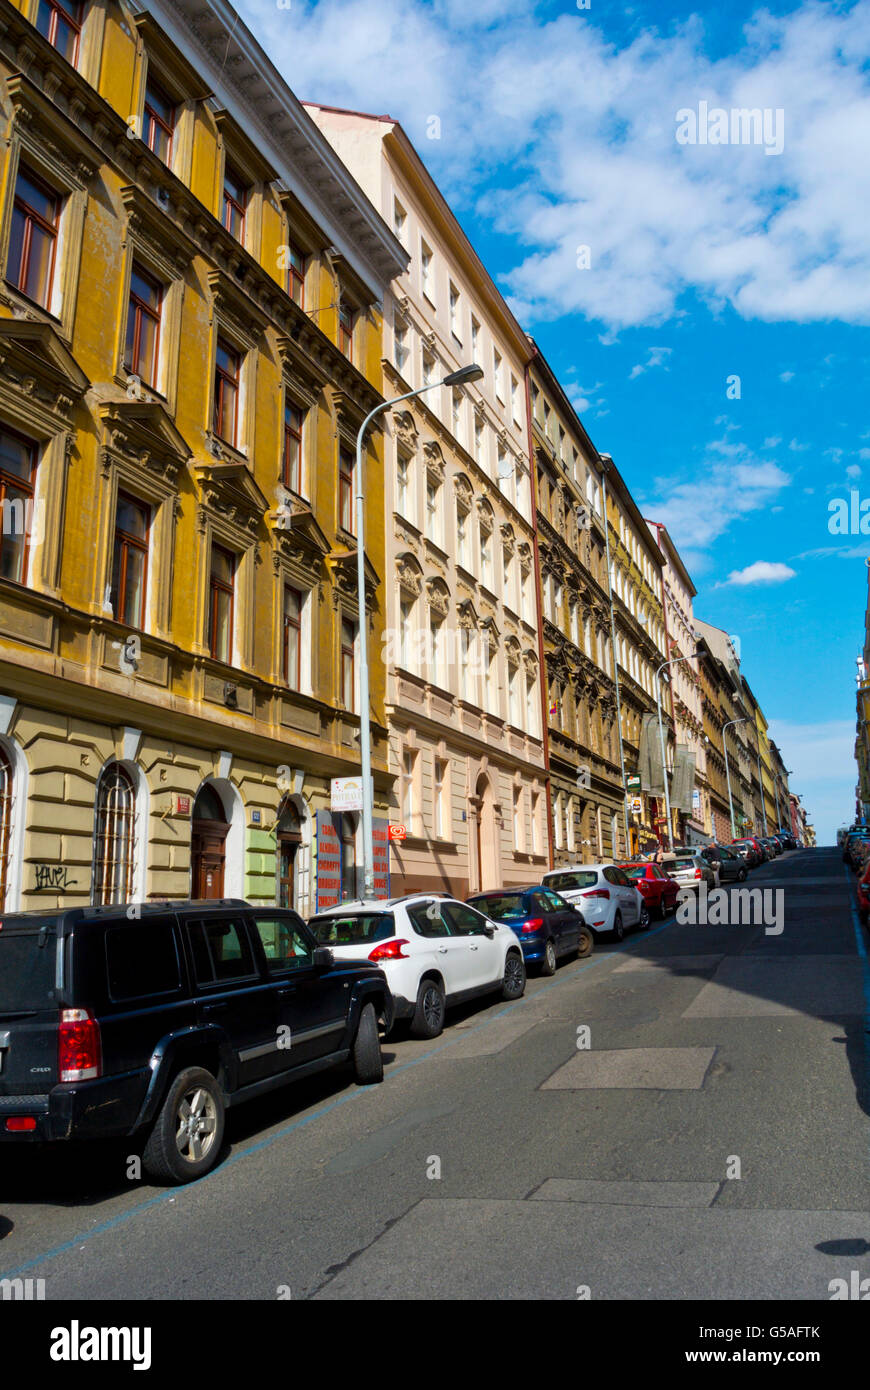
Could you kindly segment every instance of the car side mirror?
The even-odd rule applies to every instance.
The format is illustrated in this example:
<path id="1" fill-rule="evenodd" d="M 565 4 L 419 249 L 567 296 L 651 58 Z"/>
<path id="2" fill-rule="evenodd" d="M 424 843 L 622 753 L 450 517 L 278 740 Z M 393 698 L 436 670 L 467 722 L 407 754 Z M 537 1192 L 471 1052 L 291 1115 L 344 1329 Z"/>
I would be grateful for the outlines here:
<path id="1" fill-rule="evenodd" d="M 485 935 L 490 939 L 494 938 L 495 932 L 495 927 L 489 924 L 485 924 L 482 929 Z"/>
<path id="2" fill-rule="evenodd" d="M 329 947 L 323 946 L 319 946 L 314 949 L 312 960 L 312 964 L 315 969 L 326 970 L 333 968 L 335 962 L 333 952 Z"/>

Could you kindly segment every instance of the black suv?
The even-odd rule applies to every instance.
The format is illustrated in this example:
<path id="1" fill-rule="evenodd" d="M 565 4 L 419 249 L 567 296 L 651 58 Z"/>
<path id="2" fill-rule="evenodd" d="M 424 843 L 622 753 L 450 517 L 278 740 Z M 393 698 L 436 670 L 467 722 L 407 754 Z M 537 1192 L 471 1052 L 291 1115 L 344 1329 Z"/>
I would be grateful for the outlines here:
<path id="1" fill-rule="evenodd" d="M 295 911 L 254 907 L 236 899 L 22 912 L 0 918 L 0 1141 L 46 1141 L 141 1134 L 145 1138 L 143 1164 L 152 1178 L 179 1183 L 200 1177 L 215 1164 L 221 1149 L 227 1107 L 350 1058 L 359 1083 L 379 1082 L 384 1075 L 377 1024 L 391 1025 L 391 997 L 383 970 L 365 961 L 336 961 L 329 949 L 320 946 Z"/>

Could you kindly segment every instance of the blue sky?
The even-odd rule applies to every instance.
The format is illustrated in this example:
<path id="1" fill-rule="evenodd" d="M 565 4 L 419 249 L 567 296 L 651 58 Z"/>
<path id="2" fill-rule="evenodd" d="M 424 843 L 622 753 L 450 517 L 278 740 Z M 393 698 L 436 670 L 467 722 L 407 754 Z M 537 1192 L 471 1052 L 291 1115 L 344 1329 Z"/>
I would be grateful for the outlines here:
<path id="1" fill-rule="evenodd" d="M 870 498 L 870 411 L 867 406 L 870 297 L 870 0 L 847 4 L 611 5 L 498 0 L 329 0 L 280 8 L 276 0 L 243 0 L 241 13 L 299 97 L 392 115 L 403 123 L 491 273 L 562 379 L 596 445 L 612 455 L 646 514 L 669 525 L 697 586 L 696 614 L 740 637 L 743 667 L 824 843 L 854 805 L 855 659 L 862 645 L 870 536 L 830 534 L 828 503 L 853 489 Z M 767 154 L 763 143 L 677 143 L 678 110 L 697 110 L 703 100 L 713 107 L 768 109 L 782 132 L 782 152 Z M 433 114 L 440 119 L 440 139 L 427 138 Z M 732 376 L 739 376 L 739 400 L 726 394 Z"/>

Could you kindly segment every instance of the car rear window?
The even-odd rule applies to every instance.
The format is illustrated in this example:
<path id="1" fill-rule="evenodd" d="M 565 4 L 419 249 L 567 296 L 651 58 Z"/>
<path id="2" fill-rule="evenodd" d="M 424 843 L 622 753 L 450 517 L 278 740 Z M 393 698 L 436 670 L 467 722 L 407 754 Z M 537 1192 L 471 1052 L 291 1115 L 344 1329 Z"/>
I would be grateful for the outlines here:
<path id="1" fill-rule="evenodd" d="M 392 913 L 374 912 L 314 916 L 309 922 L 309 926 L 320 945 L 330 946 L 363 945 L 382 941 L 395 935 L 395 920 Z"/>
<path id="2" fill-rule="evenodd" d="M 597 871 L 574 871 L 554 874 L 546 878 L 546 883 L 548 887 L 558 892 L 562 892 L 568 890 L 585 888 L 594 886 L 597 882 Z"/>
<path id="3" fill-rule="evenodd" d="M 180 966 L 173 926 L 170 922 L 153 922 L 130 926 L 109 927 L 106 932 L 106 954 L 110 997 L 114 1001 L 126 1001 L 174 992 L 181 987 Z"/>
<path id="4" fill-rule="evenodd" d="M 640 879 L 646 877 L 646 871 L 645 867 L 639 866 L 633 866 L 629 867 L 624 867 L 623 871 L 626 876 L 631 879 Z"/>
<path id="5" fill-rule="evenodd" d="M 53 920 L 45 923 L 41 929 L 17 933 L 8 928 L 0 930 L 0 1015 L 17 1012 L 43 1009 L 55 1001 L 56 939 L 56 924 Z"/>
<path id="6" fill-rule="evenodd" d="M 691 857 L 681 857 L 673 860 L 664 861 L 663 867 L 667 873 L 674 870 L 685 870 L 694 868 L 694 859 Z"/>
<path id="7" fill-rule="evenodd" d="M 469 903 L 487 916 L 498 922 L 525 916 L 522 893 L 506 893 L 503 894 L 471 899 Z"/>

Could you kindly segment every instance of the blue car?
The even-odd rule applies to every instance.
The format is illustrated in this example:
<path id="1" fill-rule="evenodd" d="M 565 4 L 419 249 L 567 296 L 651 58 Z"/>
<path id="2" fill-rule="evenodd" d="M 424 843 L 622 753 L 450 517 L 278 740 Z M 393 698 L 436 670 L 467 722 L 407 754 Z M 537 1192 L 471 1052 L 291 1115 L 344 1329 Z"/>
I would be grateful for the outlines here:
<path id="1" fill-rule="evenodd" d="M 554 975 L 559 959 L 570 956 L 582 958 L 590 955 L 593 944 L 593 935 L 579 909 L 553 891 L 540 884 L 525 888 L 510 887 L 476 894 L 466 900 L 469 904 L 493 920 L 512 929 L 519 939 L 527 967 L 536 966 L 543 975 Z"/>

